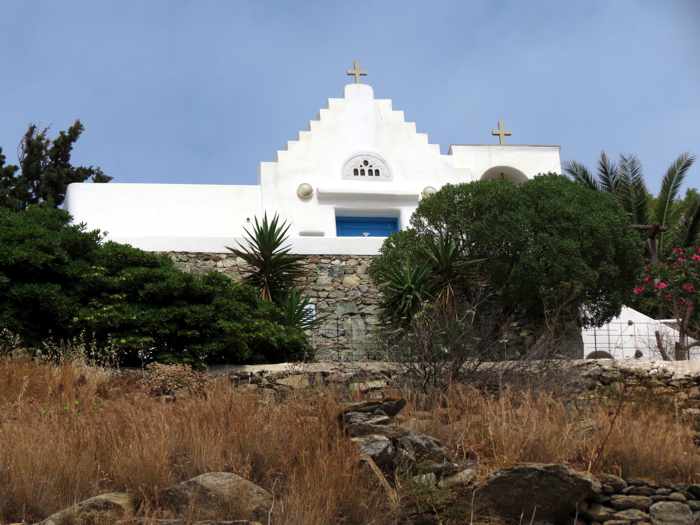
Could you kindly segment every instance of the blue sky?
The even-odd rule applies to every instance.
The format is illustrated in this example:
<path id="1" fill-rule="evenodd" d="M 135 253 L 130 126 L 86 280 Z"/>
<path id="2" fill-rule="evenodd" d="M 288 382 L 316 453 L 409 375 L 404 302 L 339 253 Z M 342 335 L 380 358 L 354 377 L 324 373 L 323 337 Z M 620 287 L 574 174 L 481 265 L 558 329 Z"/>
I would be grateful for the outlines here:
<path id="1" fill-rule="evenodd" d="M 259 161 L 268 160 L 313 119 L 329 97 L 341 97 L 346 71 L 354 57 L 360 60 L 377 97 L 387 98 L 445 151 L 451 143 L 488 143 L 494 141 L 489 132 L 502 117 L 515 143 L 561 144 L 563 160 L 575 159 L 593 166 L 602 148 L 612 154 L 636 152 L 642 161 L 651 189 L 655 191 L 668 164 L 682 151 L 700 152 L 700 0 L 464 1 L 249 1 L 167 0 L 72 1 L 1 0 L 0 11 L 0 145 L 13 162 L 18 141 L 30 121 L 62 130 L 79 117 L 87 128 L 75 152 L 75 161 L 100 166 L 118 182 L 223 183 L 256 183 Z M 700 186 L 700 165 L 689 175 L 689 185 Z"/>

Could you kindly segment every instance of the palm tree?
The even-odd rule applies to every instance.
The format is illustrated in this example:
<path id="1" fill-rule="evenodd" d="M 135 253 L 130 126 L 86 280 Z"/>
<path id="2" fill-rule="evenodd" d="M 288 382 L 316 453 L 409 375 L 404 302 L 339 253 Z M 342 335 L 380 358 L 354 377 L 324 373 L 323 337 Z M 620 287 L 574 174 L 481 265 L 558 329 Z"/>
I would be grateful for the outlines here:
<path id="1" fill-rule="evenodd" d="M 649 234 L 649 250 L 653 261 L 656 252 L 665 256 L 672 246 L 668 241 L 666 232 L 673 230 L 673 238 L 685 246 L 689 245 L 697 240 L 700 223 L 700 198 L 696 198 L 694 203 L 681 207 L 678 201 L 678 195 L 687 173 L 695 161 L 695 156 L 683 152 L 669 167 L 662 181 L 661 189 L 656 199 L 652 199 L 646 187 L 640 163 L 635 155 L 620 155 L 619 163 L 613 163 L 604 151 L 600 155 L 595 176 L 582 164 L 572 160 L 565 164 L 564 172 L 577 182 L 595 190 L 613 194 L 628 214 L 632 223 L 639 229 L 647 230 Z"/>
<path id="2" fill-rule="evenodd" d="M 248 264 L 248 270 L 244 277 L 244 281 L 258 289 L 263 300 L 273 301 L 279 304 L 284 301 L 289 291 L 293 288 L 295 281 L 303 275 L 302 257 L 290 253 L 291 247 L 287 243 L 290 225 L 280 219 L 277 213 L 269 222 L 266 212 L 261 223 L 255 218 L 252 230 L 244 229 L 246 236 L 243 244 L 239 242 L 237 248 L 226 248 L 242 259 Z"/>

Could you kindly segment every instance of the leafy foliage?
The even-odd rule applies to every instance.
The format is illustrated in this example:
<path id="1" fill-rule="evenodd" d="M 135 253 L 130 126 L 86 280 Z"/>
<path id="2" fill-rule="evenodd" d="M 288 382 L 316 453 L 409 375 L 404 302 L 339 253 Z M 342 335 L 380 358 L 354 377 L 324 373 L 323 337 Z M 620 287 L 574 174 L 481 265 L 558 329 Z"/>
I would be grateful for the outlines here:
<path id="1" fill-rule="evenodd" d="M 680 225 L 684 231 L 676 232 L 676 241 L 680 239 L 683 247 L 691 245 L 697 235 L 697 226 L 695 210 L 684 216 L 678 198 L 678 194 L 688 172 L 695 160 L 694 156 L 683 152 L 671 165 L 664 176 L 659 194 L 656 199 L 652 199 L 646 187 L 639 159 L 633 155 L 621 155 L 618 165 L 611 161 L 605 152 L 601 153 L 598 163 L 597 176 L 593 176 L 585 166 L 575 161 L 567 162 L 564 170 L 574 181 L 591 189 L 603 191 L 614 195 L 627 213 L 633 224 L 646 225 L 652 221 L 656 224 L 671 230 L 678 230 Z M 670 236 L 662 231 L 659 236 L 658 252 L 666 256 L 670 253 L 669 248 L 671 244 L 666 240 Z"/>
<path id="2" fill-rule="evenodd" d="M 280 219 L 277 214 L 269 221 L 266 213 L 260 223 L 256 216 L 252 230 L 245 229 L 246 237 L 243 244 L 239 243 L 237 248 L 227 248 L 238 257 L 242 258 L 249 266 L 249 270 L 245 277 L 245 281 L 259 290 L 261 298 L 270 301 L 281 301 L 293 287 L 295 280 L 303 274 L 301 257 L 290 253 L 291 247 L 286 242 L 290 225 Z"/>
<path id="3" fill-rule="evenodd" d="M 98 232 L 85 231 L 84 227 L 69 224 L 70 217 L 63 211 L 41 206 L 33 206 L 22 212 L 0 211 L 0 323 L 21 338 L 29 348 L 39 348 L 45 341 L 74 342 L 85 346 L 92 356 L 99 358 L 113 357 L 123 365 L 152 360 L 168 362 L 211 363 L 290 360 L 303 358 L 308 350 L 307 340 L 301 329 L 284 323 L 284 313 L 274 305 L 261 300 L 253 288 L 235 283 L 223 275 L 215 273 L 196 275 L 178 270 L 170 259 L 112 242 L 103 243 Z"/>
<path id="4" fill-rule="evenodd" d="M 690 337 L 700 338 L 700 310 L 698 302 L 698 295 L 700 291 L 700 247 L 691 246 L 687 248 L 675 247 L 668 260 L 647 268 L 641 282 L 634 289 L 634 294 L 643 298 L 652 298 L 658 303 L 662 303 L 666 306 L 666 310 L 676 322 L 676 327 L 679 333 L 679 341 L 675 349 L 674 355 L 675 359 L 688 359 L 690 347 L 700 345 L 698 341 L 691 342 Z"/>
<path id="5" fill-rule="evenodd" d="M 19 166 L 5 164 L 6 159 L 0 148 L 0 206 L 14 210 L 22 210 L 31 205 L 46 204 L 53 206 L 60 206 L 65 199 L 67 187 L 70 183 L 90 181 L 98 183 L 105 183 L 111 180 L 100 168 L 80 166 L 72 166 L 71 161 L 72 150 L 85 128 L 79 120 L 64 131 L 60 131 L 58 137 L 52 140 L 48 136 L 48 128 L 41 130 L 35 125 L 30 125 L 21 141 L 19 149 Z"/>
<path id="6" fill-rule="evenodd" d="M 561 176 L 539 176 L 518 186 L 502 181 L 485 181 L 446 187 L 422 201 L 411 220 L 412 230 L 389 238 L 372 270 L 373 277 L 380 282 L 395 262 L 424 253 L 429 242 L 437 243 L 443 253 L 458 253 L 457 261 L 480 261 L 478 279 L 455 270 L 460 265 L 442 267 L 456 296 L 473 296 L 477 289 L 486 286 L 490 291 L 489 310 L 494 313 L 493 302 L 498 304 L 498 316 L 503 319 L 525 319 L 540 324 L 555 311 L 566 314 L 564 322 L 589 325 L 601 325 L 617 315 L 634 282 L 640 254 L 635 233 L 629 229 L 629 221 L 612 196 L 608 197 L 574 183 Z"/>

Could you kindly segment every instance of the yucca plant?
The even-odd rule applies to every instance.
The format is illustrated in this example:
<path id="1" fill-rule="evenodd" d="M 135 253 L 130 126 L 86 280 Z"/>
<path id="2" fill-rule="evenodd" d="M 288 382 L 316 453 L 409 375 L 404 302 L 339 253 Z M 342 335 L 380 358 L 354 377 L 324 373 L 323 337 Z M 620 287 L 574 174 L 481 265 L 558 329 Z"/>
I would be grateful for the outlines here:
<path id="1" fill-rule="evenodd" d="M 457 243 L 448 235 L 440 235 L 428 238 L 422 252 L 431 269 L 429 277 L 429 288 L 434 298 L 435 304 L 450 314 L 454 314 L 456 309 L 455 289 L 460 287 L 458 283 L 473 279 L 473 269 L 483 260 L 466 260 L 462 257 Z"/>
<path id="2" fill-rule="evenodd" d="M 239 242 L 236 248 L 226 247 L 232 252 L 246 262 L 248 269 L 244 276 L 244 281 L 258 289 L 261 299 L 278 303 L 282 302 L 293 287 L 296 280 L 303 275 L 302 257 L 290 253 L 291 247 L 287 242 L 290 225 L 285 221 L 281 220 L 277 214 L 269 221 L 266 212 L 261 222 L 255 217 L 252 230 L 245 228 L 245 238 L 243 243 Z"/>
<path id="3" fill-rule="evenodd" d="M 659 232 L 655 249 L 661 256 L 667 256 L 671 245 L 666 239 L 670 230 L 674 230 L 674 238 L 681 241 L 683 246 L 690 246 L 696 241 L 700 222 L 700 202 L 695 205 L 691 203 L 683 211 L 678 200 L 679 192 L 689 170 L 695 161 L 695 156 L 683 152 L 668 168 L 662 182 L 660 191 L 656 199 L 652 199 L 646 187 L 640 162 L 635 155 L 620 155 L 619 163 L 613 163 L 604 152 L 599 157 L 597 171 L 595 175 L 582 164 L 572 160 L 565 164 L 564 172 L 575 181 L 597 191 L 603 191 L 614 194 L 629 216 L 632 223 L 640 227 L 657 227 Z"/>
<path id="4" fill-rule="evenodd" d="M 388 271 L 386 275 L 386 280 L 381 284 L 382 296 L 382 310 L 385 317 L 396 324 L 404 324 L 410 322 L 414 315 L 418 312 L 425 302 L 432 298 L 430 283 L 430 276 L 432 268 L 426 263 L 407 262 Z"/>
<path id="5" fill-rule="evenodd" d="M 320 320 L 316 316 L 309 298 L 305 296 L 296 288 L 291 288 L 279 305 L 283 315 L 282 321 L 284 325 L 297 327 L 305 331 L 309 331 L 319 324 Z"/>

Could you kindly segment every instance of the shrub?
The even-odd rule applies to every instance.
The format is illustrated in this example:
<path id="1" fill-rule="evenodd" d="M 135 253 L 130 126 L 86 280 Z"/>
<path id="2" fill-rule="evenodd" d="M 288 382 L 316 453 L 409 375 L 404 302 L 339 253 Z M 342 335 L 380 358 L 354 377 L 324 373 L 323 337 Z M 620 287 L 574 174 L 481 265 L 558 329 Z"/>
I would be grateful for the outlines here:
<path id="1" fill-rule="evenodd" d="M 111 242 L 102 243 L 100 233 L 86 231 L 84 227 L 71 225 L 69 215 L 59 210 L 32 207 L 23 212 L 0 211 L 0 243 L 4 248 L 0 257 L 0 320 L 9 331 L 20 336 L 24 345 L 35 349 L 50 341 L 58 344 L 68 342 L 81 343 L 90 355 L 103 360 L 115 354 L 119 363 L 133 365 L 146 361 L 185 362 L 190 364 L 277 361 L 300 359 L 307 354 L 308 344 L 301 328 L 284 324 L 284 313 L 277 307 L 261 300 L 253 288 L 237 283 L 218 273 L 195 275 L 177 269 L 169 258 Z"/>
<path id="2" fill-rule="evenodd" d="M 618 314 L 624 301 L 629 297 L 642 258 L 636 235 L 629 227 L 628 218 L 612 196 L 599 193 L 552 174 L 538 177 L 518 186 L 505 181 L 481 181 L 467 184 L 449 185 L 422 201 L 411 219 L 412 229 L 389 237 L 371 268 L 373 278 L 382 285 L 386 307 L 400 303 L 396 300 L 388 301 L 396 291 L 391 289 L 392 277 L 403 264 L 428 265 L 432 283 L 440 283 L 441 295 L 471 308 L 473 295 L 486 296 L 489 317 L 495 315 L 501 321 L 492 325 L 498 329 L 491 337 L 502 337 L 502 327 L 508 323 L 518 323 L 550 338 L 580 337 L 580 325 L 602 325 Z M 463 271 L 466 263 L 480 261 L 477 274 Z M 408 291 L 415 295 L 415 287 L 406 287 Z M 441 297 L 433 292 L 432 300 Z"/>

